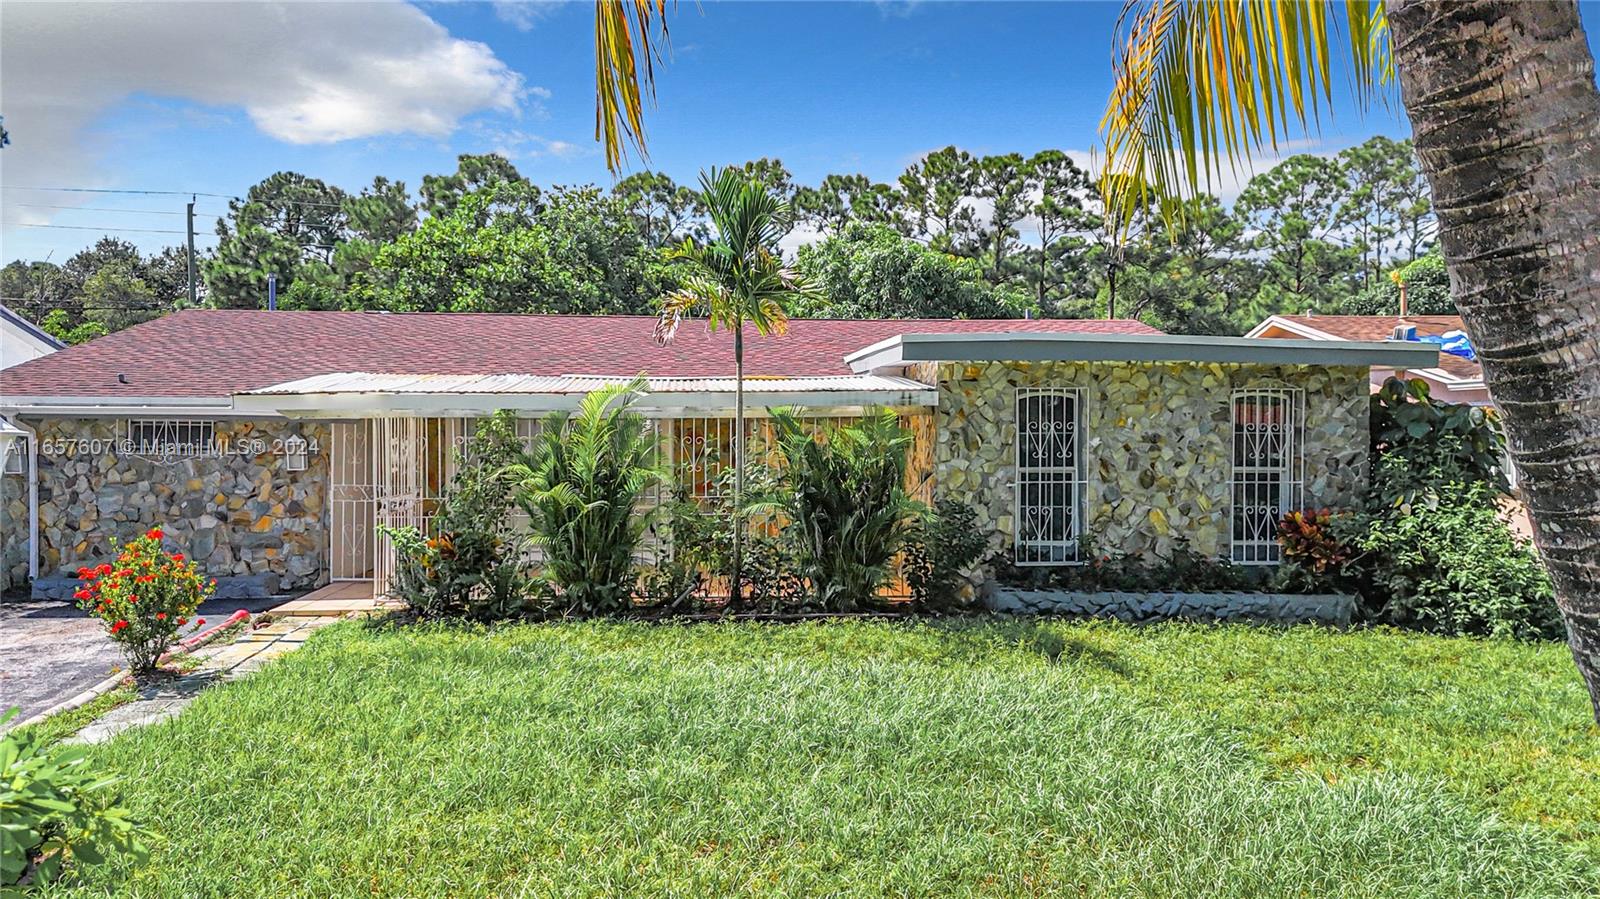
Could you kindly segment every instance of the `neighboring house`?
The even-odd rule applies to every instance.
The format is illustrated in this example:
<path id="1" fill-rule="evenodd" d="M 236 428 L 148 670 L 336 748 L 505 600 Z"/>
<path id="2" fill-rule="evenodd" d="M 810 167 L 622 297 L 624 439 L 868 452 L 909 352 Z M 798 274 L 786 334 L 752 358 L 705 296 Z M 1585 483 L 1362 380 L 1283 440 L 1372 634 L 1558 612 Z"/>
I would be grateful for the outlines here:
<path id="1" fill-rule="evenodd" d="M 108 558 L 113 544 L 156 523 L 234 593 L 290 593 L 337 580 L 369 581 L 381 592 L 395 560 L 374 524 L 424 526 L 438 504 L 473 418 L 513 409 L 530 435 L 545 411 L 571 408 L 595 386 L 647 373 L 650 392 L 638 408 L 654 422 L 668 458 L 694 492 L 713 491 L 732 438 L 731 336 L 690 321 L 669 348 L 654 346 L 651 317 L 189 310 L 151 321 L 0 373 L 0 412 L 39 431 L 38 504 L 28 509 L 21 477 L 5 479 L 5 553 L 11 577 L 25 576 L 37 558 L 36 592 L 61 592 L 72 569 Z M 973 506 L 993 548 L 1026 565 L 1073 564 L 1086 533 L 1103 552 L 1159 553 L 1180 544 L 1248 564 L 1276 562 L 1275 522 L 1288 508 L 1353 505 L 1366 487 L 1368 369 L 1433 367 L 1437 350 L 1428 344 L 1292 341 L 1168 336 L 1131 321 L 794 321 L 785 336 L 746 338 L 751 437 L 760 442 L 767 408 L 793 405 L 810 418 L 851 418 L 870 406 L 896 408 L 915 435 L 913 484 L 925 498 L 949 498 Z M 26 547 L 28 516 L 38 516 L 38 545 Z"/>
<path id="2" fill-rule="evenodd" d="M 8 368 L 54 352 L 65 347 L 63 343 L 9 307 L 0 303 L 0 369 Z"/>
<path id="3" fill-rule="evenodd" d="M 64 344 L 9 307 L 0 303 L 0 369 L 11 367 L 54 352 L 64 348 Z M 0 476 L 11 475 L 21 476 L 26 472 L 27 432 L 0 415 Z M 6 586 L 4 574 L 0 571 L 0 588 Z M 5 561 L 4 548 L 0 546 L 0 564 Z"/>
<path id="4" fill-rule="evenodd" d="M 1438 337 L 1450 332 L 1463 330 L 1462 318 L 1452 315 L 1408 315 L 1402 319 L 1394 316 L 1302 315 L 1274 315 L 1261 322 L 1247 334 L 1248 338 L 1288 339 L 1330 341 L 1368 341 L 1389 339 L 1398 327 L 1415 326 L 1417 336 Z M 1420 378 L 1428 383 L 1431 397 L 1442 401 L 1475 405 L 1493 405 L 1479 363 L 1461 356 L 1441 352 L 1435 365 L 1398 371 L 1389 366 L 1373 366 L 1371 378 L 1375 388 L 1389 377 L 1399 374 L 1406 378 Z"/>

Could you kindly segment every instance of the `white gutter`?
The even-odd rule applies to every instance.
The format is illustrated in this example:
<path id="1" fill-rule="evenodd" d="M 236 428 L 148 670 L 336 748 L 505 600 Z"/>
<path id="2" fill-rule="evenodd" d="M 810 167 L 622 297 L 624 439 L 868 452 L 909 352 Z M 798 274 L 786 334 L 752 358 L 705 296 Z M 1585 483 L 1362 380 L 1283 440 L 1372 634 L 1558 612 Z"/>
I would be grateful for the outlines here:
<path id="1" fill-rule="evenodd" d="M 209 397 L 131 397 L 7 396 L 0 403 L 0 412 L 43 416 L 74 417 L 127 416 L 131 415 L 192 417 L 206 415 L 231 417 L 239 415 L 230 399 Z"/>
<path id="2" fill-rule="evenodd" d="M 38 470 L 38 442 L 36 430 L 19 420 L 13 420 L 12 425 L 26 433 L 29 452 L 28 471 L 29 559 L 29 575 L 31 581 L 38 579 L 39 541 Z"/>

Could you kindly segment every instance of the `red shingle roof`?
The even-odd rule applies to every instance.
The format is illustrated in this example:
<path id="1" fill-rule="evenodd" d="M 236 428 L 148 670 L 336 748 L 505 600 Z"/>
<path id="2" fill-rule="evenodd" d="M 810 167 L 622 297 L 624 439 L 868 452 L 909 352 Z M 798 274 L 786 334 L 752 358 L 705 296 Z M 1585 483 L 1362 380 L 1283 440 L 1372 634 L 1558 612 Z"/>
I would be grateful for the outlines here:
<path id="1" fill-rule="evenodd" d="M 308 376 L 344 371 L 426 374 L 630 375 L 642 371 L 657 377 L 730 375 L 733 342 L 727 331 L 709 332 L 702 321 L 685 322 L 672 346 L 660 348 L 651 340 L 655 318 L 639 316 L 587 316 L 219 310 L 187 309 L 0 372 L 0 397 L 220 397 Z M 750 376 L 807 376 L 851 374 L 843 355 L 900 333 L 1060 333 L 1151 334 L 1160 332 L 1135 320 L 794 320 L 787 336 L 764 338 L 747 329 L 746 372 Z"/>

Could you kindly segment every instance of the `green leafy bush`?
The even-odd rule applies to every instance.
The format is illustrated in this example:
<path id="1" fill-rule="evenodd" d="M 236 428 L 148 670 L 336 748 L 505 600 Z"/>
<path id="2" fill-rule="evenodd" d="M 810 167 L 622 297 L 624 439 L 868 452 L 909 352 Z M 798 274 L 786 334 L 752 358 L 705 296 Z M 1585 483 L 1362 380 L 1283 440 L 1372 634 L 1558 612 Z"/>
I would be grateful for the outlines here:
<path id="1" fill-rule="evenodd" d="M 1420 379 L 1404 380 L 1390 377 L 1371 398 L 1370 421 L 1374 500 L 1385 505 L 1398 506 L 1427 501 L 1438 488 L 1450 484 L 1484 483 L 1502 492 L 1506 490 L 1504 436 L 1492 413 L 1482 407 L 1438 402 L 1430 397 L 1427 384 Z"/>
<path id="2" fill-rule="evenodd" d="M 976 510 L 967 505 L 949 500 L 938 500 L 934 507 L 920 518 L 906 544 L 903 568 L 914 601 L 921 607 L 932 610 L 953 610 L 967 604 L 962 590 L 966 585 L 965 572 L 981 559 L 988 544 L 988 535 L 978 526 Z"/>
<path id="3" fill-rule="evenodd" d="M 905 487 L 906 458 L 913 439 L 891 410 L 881 410 L 851 425 L 829 425 L 814 435 L 786 410 L 772 411 L 777 447 L 784 460 L 784 492 L 777 505 L 786 520 L 782 530 L 792 542 L 797 574 L 808 583 L 817 602 L 826 610 L 849 611 L 876 603 L 878 589 L 890 579 L 896 557 L 912 536 L 916 519 L 925 507 L 907 494 Z"/>
<path id="4" fill-rule="evenodd" d="M 387 529 L 395 547 L 398 562 L 391 590 L 420 618 L 465 617 L 481 620 L 501 620 L 536 613 L 548 598 L 538 581 L 527 572 L 518 538 L 511 524 L 514 482 L 507 472 L 523 452 L 511 415 L 503 412 L 480 422 L 474 436 L 457 456 L 458 468 L 433 519 L 433 536 L 425 536 L 413 528 Z"/>
<path id="5" fill-rule="evenodd" d="M 120 646 L 134 673 L 152 672 L 163 653 L 176 642 L 179 631 L 195 613 L 201 603 L 214 591 L 215 581 L 202 579 L 197 565 L 179 553 L 166 553 L 162 547 L 163 532 L 156 526 L 143 536 L 124 543 L 115 562 L 77 569 L 81 585 L 74 594 L 79 606 L 104 623 L 109 637 Z"/>
<path id="6" fill-rule="evenodd" d="M 683 608 L 708 604 L 719 606 L 730 596 L 725 575 L 732 567 L 733 467 L 727 466 L 718 473 L 712 497 L 696 497 L 684 485 L 691 481 L 687 473 L 680 476 L 669 500 L 663 506 L 659 530 L 667 545 L 656 566 L 645 574 L 643 592 L 648 604 L 663 608 Z M 808 602 L 803 582 L 796 576 L 792 547 L 771 512 L 782 505 L 783 487 L 772 467 L 757 459 L 746 465 L 741 558 L 742 609 L 771 612 L 800 609 Z"/>
<path id="7" fill-rule="evenodd" d="M 1084 560 L 1082 564 L 1057 566 L 1017 566 L 1005 559 L 996 560 L 997 577 L 1004 583 L 1034 589 L 1052 588 L 1080 592 L 1124 591 L 1131 592 L 1226 592 L 1276 590 L 1281 586 L 1274 581 L 1274 572 L 1266 566 L 1238 566 L 1227 560 L 1195 552 L 1184 540 L 1179 540 L 1167 554 L 1155 556 L 1100 552 L 1092 535 L 1079 537 L 1079 557 Z"/>
<path id="8" fill-rule="evenodd" d="M 43 736 L 30 727 L 0 735 L 0 886 L 11 887 L 23 882 L 43 883 L 55 880 L 67 863 L 102 864 L 110 853 L 124 853 L 142 861 L 148 854 L 143 829 L 129 814 L 112 791 L 120 779 L 96 772 L 88 761 L 85 747 L 46 743 Z M 14 707 L 0 718 L 1 725 L 18 713 Z"/>
<path id="9" fill-rule="evenodd" d="M 1549 578 L 1530 544 L 1514 536 L 1495 508 L 1496 491 L 1481 482 L 1440 487 L 1434 503 L 1401 509 L 1382 508 L 1335 523 L 1334 529 L 1357 554 L 1345 568 L 1362 600 L 1363 611 L 1369 619 L 1446 634 L 1528 638 L 1557 637 L 1563 633 Z"/>
<path id="10" fill-rule="evenodd" d="M 546 417 L 533 448 L 507 470 L 517 483 L 516 501 L 529 513 L 534 542 L 543 550 L 545 572 L 560 589 L 567 612 L 612 613 L 631 608 L 636 585 L 635 557 L 654 511 L 639 512 L 645 498 L 665 477 L 657 463 L 657 443 L 644 418 L 630 409 L 644 389 L 642 378 L 626 384 L 604 387 L 585 396 L 575 414 L 560 410 Z"/>

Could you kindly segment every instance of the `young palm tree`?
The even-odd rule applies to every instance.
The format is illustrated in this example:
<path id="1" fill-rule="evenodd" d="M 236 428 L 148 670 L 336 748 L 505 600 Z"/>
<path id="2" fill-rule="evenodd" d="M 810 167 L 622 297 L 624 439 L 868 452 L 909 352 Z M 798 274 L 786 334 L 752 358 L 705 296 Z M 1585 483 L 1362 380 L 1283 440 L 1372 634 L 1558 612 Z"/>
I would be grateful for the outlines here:
<path id="1" fill-rule="evenodd" d="M 1431 183 L 1442 248 L 1457 303 L 1503 419 L 1540 550 L 1552 577 L 1572 652 L 1600 721 L 1600 276 L 1600 89 L 1575 2 L 1389 0 L 1386 5 L 1346 0 L 1343 17 L 1357 93 L 1365 99 L 1396 71 L 1419 159 Z M 1129 4 L 1123 19 L 1124 40 L 1114 62 L 1116 81 L 1103 123 L 1111 190 L 1123 210 L 1137 204 L 1143 192 L 1169 198 L 1270 144 L 1317 116 L 1334 88 L 1329 64 L 1340 39 L 1327 7 L 1314 0 L 1156 0 Z"/>
<path id="2" fill-rule="evenodd" d="M 726 326 L 733 335 L 736 407 L 734 441 L 734 534 L 729 602 L 738 605 L 740 591 L 745 453 L 744 371 L 744 327 L 748 322 L 763 336 L 786 333 L 788 320 L 784 310 L 784 302 L 813 296 L 814 290 L 802 277 L 785 266 L 776 245 L 793 223 L 790 206 L 759 181 L 748 178 L 736 169 L 713 169 L 701 175 L 702 202 L 716 232 L 716 240 L 701 246 L 689 240 L 669 251 L 669 258 L 685 263 L 681 286 L 663 299 L 654 339 L 663 346 L 671 341 L 684 317 L 697 310 L 705 310 L 711 330 Z"/>

